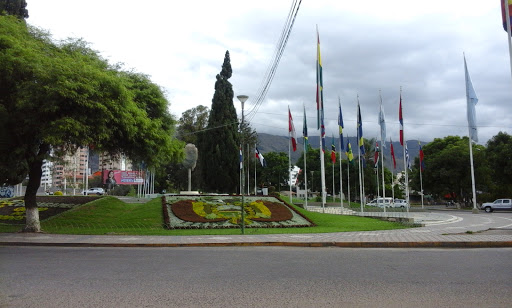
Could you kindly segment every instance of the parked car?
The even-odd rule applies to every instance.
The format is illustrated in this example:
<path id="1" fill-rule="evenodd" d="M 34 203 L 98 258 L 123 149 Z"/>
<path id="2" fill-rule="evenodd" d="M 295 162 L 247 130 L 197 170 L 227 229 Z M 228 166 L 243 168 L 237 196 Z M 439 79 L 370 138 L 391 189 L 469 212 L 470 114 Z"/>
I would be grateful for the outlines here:
<path id="1" fill-rule="evenodd" d="M 379 198 L 371 200 L 370 202 L 365 205 L 370 206 L 374 206 L 383 208 L 384 207 L 391 207 L 392 205 L 392 198 L 389 198 L 385 197 L 387 198 Z"/>
<path id="2" fill-rule="evenodd" d="M 83 195 L 88 195 L 92 194 L 99 195 L 104 195 L 105 192 L 103 188 L 96 187 L 94 188 L 90 188 L 87 190 L 83 191 Z"/>
<path id="3" fill-rule="evenodd" d="M 483 203 L 481 207 L 485 212 L 489 213 L 494 211 L 495 210 L 512 210 L 512 199 L 498 199 L 491 203 Z"/>
<path id="4" fill-rule="evenodd" d="M 407 208 L 409 206 L 406 200 L 402 199 L 395 199 L 393 205 L 393 207 L 402 208 Z"/>

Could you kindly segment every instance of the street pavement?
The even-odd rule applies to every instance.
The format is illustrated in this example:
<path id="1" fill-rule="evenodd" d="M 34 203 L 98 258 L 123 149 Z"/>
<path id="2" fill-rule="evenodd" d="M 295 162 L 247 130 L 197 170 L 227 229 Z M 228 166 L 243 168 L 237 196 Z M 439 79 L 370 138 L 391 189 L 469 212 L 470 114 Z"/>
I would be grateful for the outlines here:
<path id="1" fill-rule="evenodd" d="M 54 246 L 77 247 L 189 247 L 210 246 L 284 246 L 309 247 L 408 248 L 416 247 L 457 248 L 512 247 L 512 212 L 478 213 L 474 215 L 471 211 L 434 209 L 423 212 L 381 213 L 370 214 L 363 212 L 363 216 L 385 216 L 394 219 L 404 219 L 420 227 L 395 230 L 369 231 L 325 233 L 287 234 L 277 234 L 257 235 L 251 234 L 251 228 L 246 229 L 246 234 L 234 235 L 169 236 L 109 235 L 69 235 L 38 233 L 0 233 L 0 246 Z M 308 210 L 332 212 L 330 208 L 325 209 L 308 207 Z M 352 215 L 361 215 L 361 213 L 352 213 Z M 333 213 L 337 212 L 332 208 Z"/>

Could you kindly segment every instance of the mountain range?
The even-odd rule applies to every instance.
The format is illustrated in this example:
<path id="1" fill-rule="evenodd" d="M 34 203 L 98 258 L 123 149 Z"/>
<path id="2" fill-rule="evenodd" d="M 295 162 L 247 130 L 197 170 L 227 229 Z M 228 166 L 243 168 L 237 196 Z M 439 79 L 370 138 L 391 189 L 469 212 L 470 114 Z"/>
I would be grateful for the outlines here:
<path id="1" fill-rule="evenodd" d="M 281 152 L 288 153 L 289 149 L 289 136 L 280 136 L 262 133 L 258 133 L 258 150 L 264 155 L 268 152 Z M 398 141 L 393 143 L 396 163 L 396 173 L 404 170 L 403 148 Z M 411 164 L 413 164 L 415 158 L 419 156 L 419 146 L 420 142 L 417 140 L 408 140 L 407 143 L 409 155 L 411 160 Z M 393 168 L 393 162 L 391 156 L 389 142 L 385 142 L 386 146 L 384 150 L 384 161 L 385 167 L 392 171 Z M 303 152 L 303 138 L 299 137 L 297 141 L 297 149 L 295 152 L 291 152 L 292 163 L 296 163 L 302 154 Z M 319 136 L 311 136 L 308 138 L 310 146 L 316 149 L 320 148 L 319 141 Z M 358 156 L 357 137 L 349 137 L 353 153 L 355 158 Z M 325 150 L 330 153 L 332 141 L 331 137 L 327 137 L 325 143 Z M 335 138 L 334 141 L 336 149 L 339 153 L 339 138 Z M 346 148 L 347 138 L 344 138 L 344 144 Z M 342 159 L 346 159 L 345 153 L 342 154 Z M 422 142 L 420 143 L 424 145 L 426 143 Z"/>

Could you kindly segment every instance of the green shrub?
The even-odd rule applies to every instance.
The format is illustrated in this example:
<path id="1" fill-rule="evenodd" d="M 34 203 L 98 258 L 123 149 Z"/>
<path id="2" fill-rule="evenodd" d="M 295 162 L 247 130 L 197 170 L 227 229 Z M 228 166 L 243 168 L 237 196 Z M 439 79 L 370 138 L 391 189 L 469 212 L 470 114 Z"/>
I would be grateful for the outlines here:
<path id="1" fill-rule="evenodd" d="M 63 195 L 62 191 L 57 191 L 53 194 L 56 196 L 62 196 Z"/>

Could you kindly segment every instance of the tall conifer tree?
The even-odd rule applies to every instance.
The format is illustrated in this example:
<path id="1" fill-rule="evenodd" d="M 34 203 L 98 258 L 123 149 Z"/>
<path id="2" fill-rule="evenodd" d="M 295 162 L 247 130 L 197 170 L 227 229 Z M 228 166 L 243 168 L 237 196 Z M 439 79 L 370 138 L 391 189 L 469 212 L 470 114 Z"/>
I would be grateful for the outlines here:
<path id="1" fill-rule="evenodd" d="M 205 189 L 212 191 L 226 193 L 233 193 L 237 191 L 239 180 L 239 144 L 238 121 L 236 110 L 233 103 L 233 92 L 232 85 L 228 80 L 232 75 L 229 51 L 226 51 L 224 61 L 221 72 L 216 76 L 215 91 L 212 101 L 212 105 L 207 128 L 199 137 L 199 157 L 201 163 Z"/>

